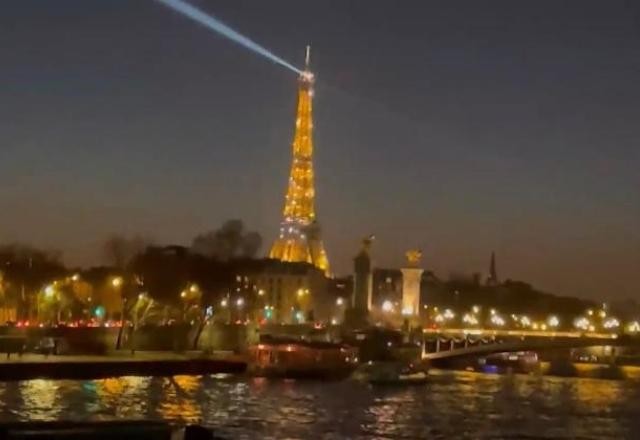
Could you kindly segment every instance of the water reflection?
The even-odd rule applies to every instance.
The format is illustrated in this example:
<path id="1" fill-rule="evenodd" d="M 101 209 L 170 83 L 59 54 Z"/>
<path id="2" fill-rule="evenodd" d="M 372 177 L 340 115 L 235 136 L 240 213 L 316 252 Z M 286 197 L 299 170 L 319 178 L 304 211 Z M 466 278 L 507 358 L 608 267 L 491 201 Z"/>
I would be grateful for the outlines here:
<path id="1" fill-rule="evenodd" d="M 178 420 L 189 423 L 199 423 L 201 420 L 201 408 L 196 399 L 196 392 L 201 386 L 201 376 L 175 376 L 164 379 L 164 389 L 163 398 L 158 408 L 158 413 L 163 419 Z"/>
<path id="2" fill-rule="evenodd" d="M 19 389 L 22 400 L 23 409 L 18 412 L 22 420 L 55 420 L 62 411 L 63 407 L 59 400 L 60 396 L 59 391 L 60 383 L 56 381 L 37 379 L 22 382 Z"/>
<path id="3" fill-rule="evenodd" d="M 205 376 L 177 376 L 169 378 L 127 377 L 85 381 L 63 381 L 35 380 L 0 384 L 0 407 L 3 420 L 112 419 L 165 419 L 184 422 L 196 422 L 215 427 L 230 438 L 376 438 L 489 438 L 544 434 L 551 437 L 632 438 L 639 433 L 636 420 L 640 404 L 640 388 L 637 381 L 618 382 L 590 379 L 566 379 L 538 376 L 492 376 L 462 372 L 447 372 L 433 376 L 427 385 L 404 388 L 375 387 L 351 381 L 323 383 Z"/>

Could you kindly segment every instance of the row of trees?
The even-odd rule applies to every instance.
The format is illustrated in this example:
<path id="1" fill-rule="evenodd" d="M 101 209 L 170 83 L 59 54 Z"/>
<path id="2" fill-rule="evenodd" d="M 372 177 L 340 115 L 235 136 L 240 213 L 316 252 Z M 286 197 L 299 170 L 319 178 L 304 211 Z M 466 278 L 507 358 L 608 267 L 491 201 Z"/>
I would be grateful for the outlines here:
<path id="1" fill-rule="evenodd" d="M 194 237 L 191 247 L 155 247 L 152 240 L 142 237 L 111 236 L 104 242 L 103 252 L 107 265 L 83 269 L 68 268 L 62 263 L 60 253 L 38 249 L 22 244 L 0 245 L 0 307 L 18 309 L 18 318 L 27 319 L 37 313 L 47 315 L 47 320 L 67 320 L 105 311 L 97 307 L 107 301 L 109 311 L 116 309 L 115 316 L 120 319 L 121 308 L 132 321 L 143 322 L 151 317 L 165 320 L 190 318 L 185 306 L 210 304 L 232 280 L 232 260 L 243 257 L 255 257 L 261 247 L 262 239 L 258 233 L 247 230 L 240 220 L 230 220 L 217 229 Z M 190 286 L 197 286 L 197 295 L 189 291 Z M 186 288 L 189 295 L 184 294 Z"/>

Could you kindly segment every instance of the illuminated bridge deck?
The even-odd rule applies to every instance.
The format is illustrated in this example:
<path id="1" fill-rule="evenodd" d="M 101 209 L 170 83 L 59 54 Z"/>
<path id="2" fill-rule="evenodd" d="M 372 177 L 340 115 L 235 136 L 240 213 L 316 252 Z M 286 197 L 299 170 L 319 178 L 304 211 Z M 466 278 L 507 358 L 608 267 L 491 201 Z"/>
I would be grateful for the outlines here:
<path id="1" fill-rule="evenodd" d="M 589 332 L 566 331 L 518 330 L 488 329 L 464 329 L 460 328 L 442 329 L 436 329 L 426 328 L 422 330 L 427 335 L 462 336 L 466 335 L 471 336 L 495 337 L 499 336 L 504 337 L 525 337 L 548 338 L 580 338 L 603 339 L 617 339 L 620 335 L 611 333 Z"/>

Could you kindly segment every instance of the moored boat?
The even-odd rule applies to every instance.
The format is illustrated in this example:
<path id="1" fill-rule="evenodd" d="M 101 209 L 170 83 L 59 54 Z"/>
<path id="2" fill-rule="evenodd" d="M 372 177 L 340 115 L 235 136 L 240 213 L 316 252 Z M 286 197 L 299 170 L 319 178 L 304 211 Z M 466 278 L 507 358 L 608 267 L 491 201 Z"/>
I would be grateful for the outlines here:
<path id="1" fill-rule="evenodd" d="M 498 353 L 482 358 L 478 359 L 477 369 L 482 372 L 491 373 L 515 372 L 516 373 L 530 373 L 536 371 L 539 367 L 539 361 L 536 353 L 529 351 L 524 351 L 520 352 L 510 352 Z"/>
<path id="2" fill-rule="evenodd" d="M 423 366 L 412 363 L 394 361 L 392 362 L 371 362 L 362 366 L 353 378 L 363 380 L 373 385 L 390 385 L 394 386 L 411 385 L 418 385 L 425 384 L 429 378 L 426 370 Z"/>
<path id="3" fill-rule="evenodd" d="M 249 374 L 266 377 L 300 378 L 319 379 L 341 379 L 349 376 L 355 368 L 357 363 L 357 349 L 345 345 L 327 342 L 292 340 L 274 340 L 263 342 L 250 348 L 248 370 Z"/>

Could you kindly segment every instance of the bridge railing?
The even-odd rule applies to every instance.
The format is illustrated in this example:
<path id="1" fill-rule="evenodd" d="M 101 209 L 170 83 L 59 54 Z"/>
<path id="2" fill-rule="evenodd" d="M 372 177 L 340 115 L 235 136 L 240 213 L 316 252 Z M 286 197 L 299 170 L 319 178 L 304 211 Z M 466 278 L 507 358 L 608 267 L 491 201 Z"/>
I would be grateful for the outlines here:
<path id="1" fill-rule="evenodd" d="M 431 328 L 422 329 L 425 334 L 434 334 L 438 335 L 443 334 L 487 336 L 533 337 L 539 337 L 554 338 L 558 337 L 571 338 L 615 339 L 620 335 L 613 333 L 591 332 L 564 331 L 518 330 L 496 329 L 486 329 L 442 328 L 435 329 Z"/>

